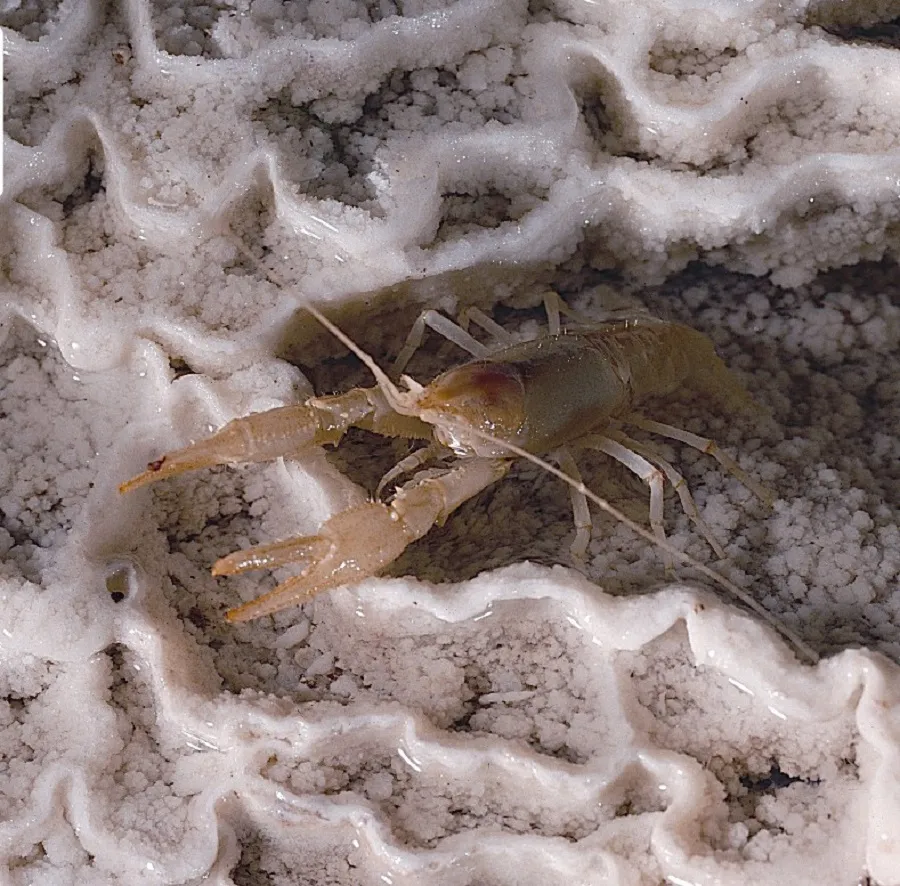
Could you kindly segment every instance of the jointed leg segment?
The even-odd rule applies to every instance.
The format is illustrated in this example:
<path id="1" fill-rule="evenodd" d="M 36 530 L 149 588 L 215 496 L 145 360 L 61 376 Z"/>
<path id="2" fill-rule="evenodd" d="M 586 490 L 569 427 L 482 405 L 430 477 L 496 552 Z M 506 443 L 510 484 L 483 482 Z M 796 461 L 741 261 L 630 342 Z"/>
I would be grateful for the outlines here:
<path id="1" fill-rule="evenodd" d="M 633 414 L 628 419 L 628 423 L 664 437 L 680 441 L 717 460 L 722 467 L 731 474 L 764 503 L 771 507 L 775 499 L 773 493 L 755 480 L 749 475 L 713 441 L 674 426 L 650 420 Z"/>
<path id="2" fill-rule="evenodd" d="M 701 516 L 686 481 L 680 472 L 650 443 L 636 441 L 619 430 L 609 429 L 605 435 L 588 435 L 577 442 L 577 448 L 591 448 L 606 453 L 632 471 L 650 487 L 650 520 L 652 532 L 661 541 L 665 541 L 663 517 L 664 498 L 664 480 L 668 480 L 678 495 L 684 511 L 720 558 L 726 559 L 726 552 Z M 628 423 L 669 438 L 681 441 L 713 457 L 763 501 L 769 505 L 773 499 L 771 493 L 750 477 L 712 441 L 673 426 L 653 421 L 635 415 L 629 417 Z M 571 549 L 574 556 L 583 557 L 590 539 L 592 525 L 585 496 L 573 488 L 571 494 L 576 533 Z M 578 482 L 582 481 L 570 450 L 562 449 L 557 452 L 557 461 L 561 468 Z M 667 568 L 672 564 L 667 557 Z"/>
<path id="3" fill-rule="evenodd" d="M 516 338 L 476 306 L 470 306 L 462 311 L 459 318 L 459 325 L 464 331 L 468 331 L 469 323 L 474 323 L 490 334 L 500 346 L 513 344 Z"/>
<path id="4" fill-rule="evenodd" d="M 374 499 L 379 500 L 384 489 L 395 480 L 405 474 L 411 474 L 433 460 L 446 451 L 444 447 L 437 443 L 434 443 L 416 450 L 404 458 L 385 473 L 377 485 Z"/>
<path id="5" fill-rule="evenodd" d="M 579 560 L 584 560 L 592 533 L 593 525 L 586 496 L 574 486 L 570 486 L 569 490 L 576 533 L 570 548 L 571 555 Z M 569 448 L 563 447 L 556 452 L 556 460 L 560 468 L 574 480 L 578 483 L 583 483 L 582 478 L 576 462 Z"/>
<path id="6" fill-rule="evenodd" d="M 686 481 L 682 474 L 652 446 L 646 443 L 641 443 L 621 433 L 613 433 L 613 437 L 629 449 L 658 465 L 673 488 L 678 495 L 683 509 L 688 517 L 695 525 L 719 557 L 724 560 L 727 555 L 700 514 Z"/>
<path id="7" fill-rule="evenodd" d="M 663 486 L 664 482 L 664 475 L 662 471 L 640 455 L 609 436 L 590 435 L 578 441 L 579 448 L 591 448 L 606 453 L 629 469 L 648 485 L 650 490 L 650 525 L 654 534 L 661 542 L 665 542 L 665 534 L 663 522 L 664 508 Z M 670 558 L 666 557 L 666 567 L 671 568 Z"/>
<path id="8" fill-rule="evenodd" d="M 421 346 L 426 326 L 460 347 L 476 358 L 482 358 L 489 355 L 490 349 L 473 338 L 465 329 L 436 310 L 425 310 L 417 319 L 413 325 L 402 348 L 394 362 L 391 373 L 395 379 L 402 374 L 417 349 Z"/>

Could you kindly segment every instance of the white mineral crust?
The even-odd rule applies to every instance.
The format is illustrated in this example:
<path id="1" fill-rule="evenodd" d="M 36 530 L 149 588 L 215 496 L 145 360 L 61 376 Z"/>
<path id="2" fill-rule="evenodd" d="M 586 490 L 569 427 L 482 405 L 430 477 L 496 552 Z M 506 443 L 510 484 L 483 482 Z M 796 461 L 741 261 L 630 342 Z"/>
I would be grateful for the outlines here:
<path id="1" fill-rule="evenodd" d="M 11 886 L 263 886 L 659 886 L 900 885 L 900 455 L 900 32 L 893 3 L 606 0 L 252 0 L 169 5 L 163 0 L 8 0 L 0 5 L 5 50 L 4 182 L 0 215 L 0 883 Z M 549 285 L 588 314 L 624 300 L 706 332 L 764 410 L 738 417 L 674 397 L 653 415 L 715 438 L 779 498 L 770 511 L 710 459 L 678 445 L 665 450 L 687 477 L 703 516 L 729 555 L 719 564 L 672 498 L 665 504 L 668 537 L 739 584 L 824 657 L 816 667 L 799 663 L 781 639 L 682 567 L 667 576 L 658 551 L 599 513 L 583 576 L 567 554 L 573 531 L 567 491 L 557 480 L 524 466 L 405 553 L 390 573 L 247 625 L 227 626 L 223 610 L 273 587 L 267 573 L 213 580 L 208 567 L 228 551 L 316 530 L 406 452 L 358 434 L 329 461 L 317 450 L 294 461 L 190 474 L 124 497 L 115 488 L 148 462 L 237 416 L 372 381 L 301 308 L 313 300 L 386 365 L 420 310 L 477 305 L 524 334 L 538 330 L 536 306 Z M 581 461 L 586 482 L 644 521 L 647 490 L 599 454 Z M 430 335 L 409 372 L 422 380 L 463 356 Z M 267 263 L 273 283 L 222 235 L 229 229 Z"/>

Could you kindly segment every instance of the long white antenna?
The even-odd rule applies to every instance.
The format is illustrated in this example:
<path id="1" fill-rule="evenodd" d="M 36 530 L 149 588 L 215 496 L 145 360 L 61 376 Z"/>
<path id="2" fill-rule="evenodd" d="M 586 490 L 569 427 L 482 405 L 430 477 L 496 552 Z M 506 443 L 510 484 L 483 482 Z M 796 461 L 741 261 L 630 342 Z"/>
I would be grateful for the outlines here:
<path id="1" fill-rule="evenodd" d="M 418 410 L 415 405 L 415 398 L 412 393 L 401 391 L 378 365 L 373 358 L 364 351 L 338 327 L 311 304 L 305 302 L 302 306 L 308 312 L 329 332 L 356 355 L 373 374 L 389 403 L 399 413 L 409 415 L 418 415 Z M 258 268 L 273 285 L 283 289 L 287 286 L 268 270 L 230 229 L 226 229 L 225 235 L 241 253 Z M 422 386 L 407 376 L 403 376 L 413 390 L 422 390 Z"/>
<path id="2" fill-rule="evenodd" d="M 418 416 L 419 412 L 415 398 L 411 392 L 403 392 L 398 389 L 383 370 L 378 365 L 373 358 L 352 341 L 345 333 L 318 310 L 310 304 L 304 304 L 304 308 L 327 330 L 336 338 L 353 352 L 367 367 L 371 371 L 391 406 L 402 414 Z M 404 380 L 413 384 L 421 391 L 422 386 L 414 382 L 407 376 L 403 376 Z"/>
<path id="3" fill-rule="evenodd" d="M 643 538 L 695 569 L 714 582 L 718 584 L 751 609 L 793 645 L 813 665 L 819 661 L 819 655 L 797 635 L 781 622 L 743 589 L 722 575 L 673 545 L 669 541 L 660 539 L 644 527 L 630 518 L 608 501 L 592 491 L 581 481 L 576 480 L 558 467 L 517 445 L 495 437 L 475 427 L 470 431 L 486 441 L 504 448 L 550 473 L 583 495 L 605 512 Z"/>

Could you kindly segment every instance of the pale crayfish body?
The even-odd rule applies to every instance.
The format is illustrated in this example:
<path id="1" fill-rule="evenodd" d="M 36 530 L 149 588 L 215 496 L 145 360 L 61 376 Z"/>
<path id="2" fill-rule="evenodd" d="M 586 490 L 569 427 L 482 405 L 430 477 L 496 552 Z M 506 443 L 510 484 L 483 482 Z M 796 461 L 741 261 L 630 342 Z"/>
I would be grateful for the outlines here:
<path id="1" fill-rule="evenodd" d="M 637 412 L 645 402 L 686 388 L 729 410 L 757 407 L 717 354 L 710 339 L 692 328 L 643 315 L 595 324 L 559 325 L 559 310 L 568 311 L 555 294 L 546 300 L 551 333 L 530 341 L 518 342 L 478 310 L 468 316 L 499 339 L 496 348 L 486 347 L 444 316 L 428 311 L 420 317 L 395 368 L 402 369 L 421 339 L 425 324 L 434 327 L 471 352 L 475 359 L 442 373 L 425 387 L 402 375 L 402 390 L 361 350 L 313 307 L 310 312 L 368 365 L 379 384 L 235 419 L 209 438 L 166 455 L 119 488 L 123 492 L 188 471 L 215 465 L 296 457 L 313 446 L 337 445 L 351 426 L 388 436 L 423 440 L 427 444 L 402 461 L 381 480 L 375 499 L 331 516 L 314 536 L 288 539 L 229 554 L 213 566 L 213 575 L 227 575 L 300 563 L 304 570 L 259 598 L 229 611 L 226 616 L 232 623 L 256 618 L 300 603 L 325 590 L 356 582 L 387 567 L 414 541 L 445 520 L 460 505 L 504 476 L 517 456 L 535 461 L 569 482 L 576 527 L 573 554 L 584 556 L 591 533 L 588 499 L 727 588 L 771 622 L 773 618 L 740 588 L 668 544 L 663 531 L 663 484 L 666 479 L 676 488 L 684 509 L 720 556 L 725 553 L 702 521 L 683 478 L 650 443 L 634 441 L 621 430 L 627 424 L 683 442 L 711 455 L 758 496 L 769 503 L 771 496 L 710 441 L 683 430 L 646 419 Z M 586 488 L 579 478 L 572 452 L 588 448 L 599 449 L 621 462 L 650 486 L 650 534 Z M 383 487 L 406 474 L 389 503 L 379 501 Z M 429 463 L 456 457 L 449 467 L 416 472 Z"/>

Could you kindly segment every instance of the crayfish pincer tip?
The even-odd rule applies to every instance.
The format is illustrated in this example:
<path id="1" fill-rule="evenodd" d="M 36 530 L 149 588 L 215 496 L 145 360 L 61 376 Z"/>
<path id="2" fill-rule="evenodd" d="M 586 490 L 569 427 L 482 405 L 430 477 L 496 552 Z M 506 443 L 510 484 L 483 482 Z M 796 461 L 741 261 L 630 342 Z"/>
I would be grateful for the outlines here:
<path id="1" fill-rule="evenodd" d="M 218 559 L 210 569 L 212 576 L 217 577 L 227 576 L 239 574 L 257 568 L 264 568 L 255 564 L 252 560 L 247 561 L 243 551 L 238 551 Z"/>
<path id="2" fill-rule="evenodd" d="M 244 613 L 244 607 L 242 606 L 227 610 L 224 617 L 226 622 L 230 624 L 235 624 L 245 622 L 251 620 L 257 616 L 251 614 L 249 615 Z"/>
<path id="3" fill-rule="evenodd" d="M 165 459 L 164 457 L 149 463 L 146 470 L 129 480 L 122 483 L 118 486 L 118 493 L 125 494 L 159 479 Z"/>
<path id="4" fill-rule="evenodd" d="M 225 620 L 231 624 L 240 623 L 257 619 L 303 603 L 316 593 L 316 589 L 297 589 L 294 582 L 289 580 L 268 593 L 234 608 L 227 610 L 225 614 Z"/>

